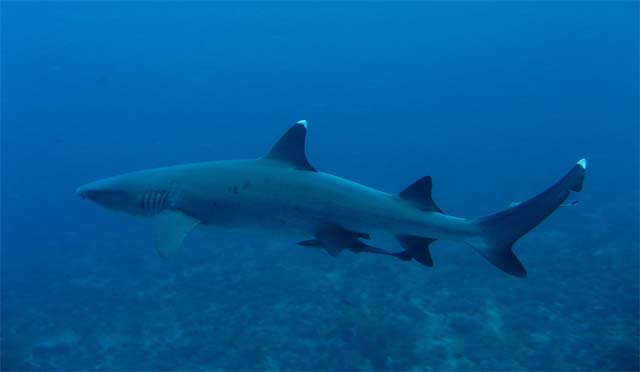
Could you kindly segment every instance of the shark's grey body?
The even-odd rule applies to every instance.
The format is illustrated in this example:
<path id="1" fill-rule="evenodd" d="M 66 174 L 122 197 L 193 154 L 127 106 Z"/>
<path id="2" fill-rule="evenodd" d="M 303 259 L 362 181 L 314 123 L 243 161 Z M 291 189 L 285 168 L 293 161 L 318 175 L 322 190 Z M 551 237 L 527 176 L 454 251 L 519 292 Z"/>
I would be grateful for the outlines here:
<path id="1" fill-rule="evenodd" d="M 294 169 L 278 161 L 260 159 L 256 160 L 222 161 L 164 168 L 151 171 L 144 171 L 138 174 L 148 179 L 153 177 L 170 178 L 173 182 L 171 207 L 185 212 L 207 225 L 230 228 L 274 231 L 297 236 L 311 236 L 319 225 L 326 222 L 332 222 L 354 231 L 388 231 L 405 234 L 426 234 L 441 238 L 456 238 L 470 229 L 465 220 L 438 213 L 425 213 L 395 194 L 390 194 L 322 172 L 307 172 Z"/>
<path id="2" fill-rule="evenodd" d="M 525 276 L 526 272 L 511 250 L 512 243 L 540 222 L 561 204 L 571 191 L 580 191 L 586 163 L 583 159 L 559 182 L 537 197 L 498 214 L 478 219 L 459 218 L 444 214 L 431 198 L 431 177 L 423 177 L 399 194 L 390 194 L 316 170 L 309 164 L 304 153 L 306 122 L 301 120 L 288 131 L 264 159 L 208 162 L 140 171 L 98 181 L 78 188 L 78 193 L 106 207 L 143 215 L 156 216 L 161 223 L 158 246 L 161 255 L 167 256 L 177 249 L 190 229 L 197 225 L 206 225 L 232 229 L 263 230 L 307 239 L 297 243 L 303 246 L 321 247 L 334 256 L 344 249 L 389 255 L 405 260 L 414 259 L 428 266 L 433 265 L 428 248 L 429 244 L 438 239 L 461 241 L 469 244 L 496 266 L 513 275 Z M 364 243 L 372 233 L 386 232 L 396 235 L 405 250 L 394 253 Z"/>

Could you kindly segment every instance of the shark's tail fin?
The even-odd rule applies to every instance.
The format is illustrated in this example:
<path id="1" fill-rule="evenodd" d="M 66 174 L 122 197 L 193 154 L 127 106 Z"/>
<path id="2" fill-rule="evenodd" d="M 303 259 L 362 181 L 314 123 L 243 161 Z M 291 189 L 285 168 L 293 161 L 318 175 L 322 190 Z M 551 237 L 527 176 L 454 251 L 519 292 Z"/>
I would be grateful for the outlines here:
<path id="1" fill-rule="evenodd" d="M 481 231 L 478 235 L 467 240 L 472 247 L 495 266 L 509 274 L 526 278 L 527 272 L 512 250 L 512 245 L 525 234 L 539 224 L 565 201 L 571 191 L 581 192 L 587 163 L 586 159 L 582 159 L 560 180 L 542 193 L 527 201 L 518 204 L 501 212 L 471 221 Z"/>

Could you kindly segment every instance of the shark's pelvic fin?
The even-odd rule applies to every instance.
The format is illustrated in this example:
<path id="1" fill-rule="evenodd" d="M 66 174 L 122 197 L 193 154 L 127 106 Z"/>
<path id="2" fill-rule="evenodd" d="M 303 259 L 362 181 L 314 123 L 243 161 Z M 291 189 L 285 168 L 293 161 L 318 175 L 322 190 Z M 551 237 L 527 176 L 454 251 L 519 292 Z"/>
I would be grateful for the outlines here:
<path id="1" fill-rule="evenodd" d="M 296 243 L 297 245 L 313 247 L 322 247 L 323 245 L 323 244 L 320 240 L 316 239 L 309 239 L 311 240 L 307 240 L 301 241 Z"/>
<path id="2" fill-rule="evenodd" d="M 318 239 L 309 239 L 311 240 L 306 240 L 295 243 L 301 246 L 310 247 L 314 247 L 323 248 L 330 255 L 334 257 L 338 255 L 345 247 L 338 246 L 324 242 Z"/>
<path id="3" fill-rule="evenodd" d="M 289 164 L 297 169 L 311 171 L 315 172 L 316 170 L 310 164 L 307 159 L 305 149 L 305 145 L 307 128 L 307 124 L 306 120 L 300 120 L 295 124 L 282 136 L 265 157 L 267 159 L 278 160 Z"/>
<path id="4" fill-rule="evenodd" d="M 165 210 L 157 215 L 157 250 L 160 256 L 164 258 L 168 258 L 178 251 L 186 235 L 196 226 L 200 223 L 200 221 L 179 211 L 173 210 Z"/>
<path id="5" fill-rule="evenodd" d="M 315 231 L 315 239 L 302 241 L 297 243 L 298 245 L 309 246 L 322 247 L 332 256 L 337 256 L 342 250 L 352 248 L 362 243 L 357 239 L 367 235 L 365 234 L 349 231 L 334 223 L 329 223 L 321 226 Z"/>
<path id="6" fill-rule="evenodd" d="M 410 235 L 396 235 L 396 237 L 402 246 L 409 255 L 417 261 L 421 263 L 426 266 L 433 266 L 433 260 L 429 249 L 429 245 L 437 240 L 435 239 L 422 237 L 418 236 Z"/>
<path id="7" fill-rule="evenodd" d="M 419 208 L 426 211 L 431 211 L 441 213 L 442 211 L 435 203 L 432 198 L 432 178 L 429 176 L 425 176 L 416 181 L 398 194 L 398 196 L 413 203 Z"/>
<path id="8" fill-rule="evenodd" d="M 412 256 L 406 252 L 395 253 L 369 245 L 358 239 L 370 239 L 369 234 L 348 230 L 337 224 L 329 223 L 318 228 L 315 234 L 316 239 L 307 240 L 298 242 L 297 245 L 312 247 L 323 247 L 331 256 L 337 256 L 342 250 L 346 249 L 355 253 L 365 252 L 392 256 L 406 261 L 411 260 Z"/>

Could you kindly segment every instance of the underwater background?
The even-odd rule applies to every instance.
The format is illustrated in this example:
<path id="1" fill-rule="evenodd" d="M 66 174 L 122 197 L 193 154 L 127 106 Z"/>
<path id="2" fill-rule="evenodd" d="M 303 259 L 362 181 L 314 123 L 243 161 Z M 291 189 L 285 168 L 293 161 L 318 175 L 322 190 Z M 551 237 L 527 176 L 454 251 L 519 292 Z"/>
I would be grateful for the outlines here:
<path id="1" fill-rule="evenodd" d="M 638 2 L 269 3 L 169 2 L 2 2 L 2 207 L 1 370 L 328 370 L 639 370 L 638 143 Z M 160 259 L 154 249 L 154 220 L 104 210 L 74 194 L 80 184 L 129 171 L 191 162 L 263 156 L 292 123 L 308 119 L 307 154 L 315 168 L 395 194 L 424 174 L 434 176 L 434 199 L 446 213 L 470 218 L 489 214 L 537 194 L 562 176 L 583 156 L 589 161 L 584 191 L 570 196 L 580 204 L 559 210 L 514 246 L 530 275 L 526 280 L 508 276 L 463 245 L 440 241 L 433 245 L 434 268 L 378 256 L 346 252 L 336 258 L 281 237 L 197 230 L 186 239 L 181 255 L 170 260 Z M 385 247 L 397 249 L 395 241 L 382 237 Z"/>

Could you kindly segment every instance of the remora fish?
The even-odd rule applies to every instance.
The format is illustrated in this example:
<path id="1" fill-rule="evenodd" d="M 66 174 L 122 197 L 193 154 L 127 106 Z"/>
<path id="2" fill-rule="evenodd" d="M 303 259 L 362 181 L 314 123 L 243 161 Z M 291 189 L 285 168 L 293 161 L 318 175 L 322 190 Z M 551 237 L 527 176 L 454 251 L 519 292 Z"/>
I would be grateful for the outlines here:
<path id="1" fill-rule="evenodd" d="M 288 130 L 265 157 L 259 159 L 205 162 L 139 171 L 92 182 L 77 189 L 78 194 L 105 207 L 138 215 L 152 216 L 158 220 L 158 251 L 164 258 L 178 250 L 185 236 L 196 226 L 204 225 L 251 230 L 262 230 L 303 237 L 298 245 L 322 248 L 334 256 L 345 250 L 391 255 L 404 260 L 414 259 L 427 266 L 434 266 L 428 246 L 438 239 L 460 241 L 469 245 L 495 266 L 513 276 L 526 277 L 526 270 L 512 251 L 513 244 L 563 204 L 571 191 L 581 191 L 587 163 L 583 158 L 561 179 L 539 195 L 496 214 L 474 219 L 460 218 L 444 214 L 431 197 L 432 177 L 423 177 L 398 194 L 390 194 L 329 174 L 316 171 L 308 162 L 305 152 L 307 121 L 301 120 Z M 394 253 L 364 243 L 375 232 L 387 232 L 396 236 L 404 250 Z"/>

